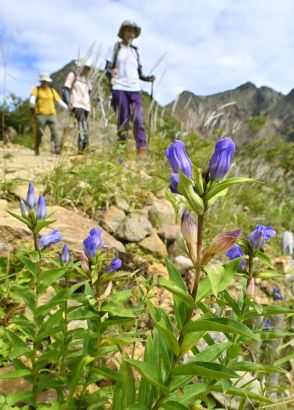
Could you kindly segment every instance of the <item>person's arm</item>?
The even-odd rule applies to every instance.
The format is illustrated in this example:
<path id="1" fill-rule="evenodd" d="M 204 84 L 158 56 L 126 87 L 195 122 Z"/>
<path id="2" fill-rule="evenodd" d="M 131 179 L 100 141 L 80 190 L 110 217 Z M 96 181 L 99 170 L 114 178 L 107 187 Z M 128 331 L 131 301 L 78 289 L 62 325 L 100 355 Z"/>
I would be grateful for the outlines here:
<path id="1" fill-rule="evenodd" d="M 147 74 L 147 76 L 143 74 L 143 71 L 142 66 L 140 63 L 138 67 L 139 78 L 140 80 L 148 82 L 154 82 L 156 78 L 154 75 L 148 76 Z"/>
<path id="2" fill-rule="evenodd" d="M 69 108 L 67 104 L 62 100 L 61 99 L 57 101 L 57 104 L 62 108 L 66 110 L 70 109 Z"/>
<path id="3" fill-rule="evenodd" d="M 29 107 L 33 115 L 34 112 L 37 98 L 38 91 L 36 87 L 34 87 L 32 91 L 31 95 L 29 99 Z"/>
<path id="4" fill-rule="evenodd" d="M 64 86 L 62 90 L 64 100 L 67 105 L 70 105 L 70 90 L 69 88 Z"/>
<path id="5" fill-rule="evenodd" d="M 55 89 L 52 88 L 53 96 L 56 103 L 62 108 L 68 110 L 68 106 L 61 98 Z"/>

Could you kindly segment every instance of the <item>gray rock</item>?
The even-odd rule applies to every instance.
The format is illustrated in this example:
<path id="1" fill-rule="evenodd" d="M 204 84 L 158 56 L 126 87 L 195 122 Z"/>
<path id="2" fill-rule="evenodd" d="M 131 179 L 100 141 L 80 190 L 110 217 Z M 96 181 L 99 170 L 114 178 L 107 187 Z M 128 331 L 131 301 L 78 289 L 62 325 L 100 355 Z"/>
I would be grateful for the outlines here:
<path id="1" fill-rule="evenodd" d="M 152 225 L 146 217 L 142 215 L 137 213 L 133 213 L 126 217 L 120 226 L 117 232 L 118 236 L 122 239 L 126 240 L 130 242 L 138 242 L 145 238 L 149 234 L 152 232 Z"/>
<path id="2" fill-rule="evenodd" d="M 116 206 L 120 209 L 126 212 L 128 212 L 130 209 L 130 204 L 123 198 L 119 198 L 117 199 L 116 200 Z"/>
<path id="3" fill-rule="evenodd" d="M 120 225 L 125 218 L 126 216 L 123 210 L 120 209 L 114 206 L 112 206 L 108 208 L 104 214 L 103 222 L 105 227 L 107 231 L 115 233 L 118 229 Z"/>
<path id="4" fill-rule="evenodd" d="M 175 224 L 175 221 L 176 217 L 174 208 L 172 204 L 168 200 L 164 199 L 154 199 L 156 200 L 152 200 L 151 205 L 149 212 L 149 218 L 153 225 L 153 226 L 157 227 L 161 227 L 161 226 L 170 224 L 171 225 Z"/>
<path id="5" fill-rule="evenodd" d="M 159 236 L 168 243 L 170 243 L 176 240 L 177 235 L 179 234 L 181 230 L 179 225 L 163 225 L 159 228 L 158 232 Z"/>
<path id="6" fill-rule="evenodd" d="M 174 263 L 177 269 L 184 271 L 193 268 L 193 264 L 191 260 L 187 257 L 185 256 L 179 255 L 174 258 Z"/>
<path id="7" fill-rule="evenodd" d="M 167 252 L 166 248 L 164 244 L 158 235 L 155 230 L 153 230 L 152 234 L 146 238 L 139 242 L 139 245 L 145 249 L 146 249 L 152 253 L 159 256 L 167 256 Z"/>

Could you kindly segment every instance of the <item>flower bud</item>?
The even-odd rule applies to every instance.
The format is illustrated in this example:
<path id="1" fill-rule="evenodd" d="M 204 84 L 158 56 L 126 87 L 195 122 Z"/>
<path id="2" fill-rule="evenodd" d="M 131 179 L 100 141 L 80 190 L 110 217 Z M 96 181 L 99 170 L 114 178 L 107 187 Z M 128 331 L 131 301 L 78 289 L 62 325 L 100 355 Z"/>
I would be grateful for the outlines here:
<path id="1" fill-rule="evenodd" d="M 34 185 L 30 182 L 28 186 L 27 197 L 26 203 L 30 208 L 34 208 L 36 206 L 37 202 L 36 195 L 35 197 Z"/>
<path id="2" fill-rule="evenodd" d="M 67 244 L 64 244 L 60 257 L 61 261 L 62 264 L 64 265 L 68 264 L 68 263 L 70 259 L 70 254 L 69 249 Z"/>
<path id="3" fill-rule="evenodd" d="M 208 247 L 202 259 L 202 264 L 206 264 L 215 256 L 221 255 L 223 254 L 231 248 L 236 242 L 242 231 L 242 229 L 237 229 L 235 230 L 226 232 L 216 235 Z"/>
<path id="4" fill-rule="evenodd" d="M 217 181 L 223 179 L 226 174 L 230 168 L 231 164 L 232 157 L 235 151 L 235 145 L 231 138 L 223 138 L 216 143 L 214 152 L 210 160 L 209 167 L 210 179 Z"/>
<path id="5" fill-rule="evenodd" d="M 40 238 L 39 243 L 40 248 L 43 248 L 49 246 L 50 244 L 59 242 L 62 238 L 62 237 L 60 232 L 56 230 L 52 230 L 49 234 L 45 235 Z"/>
<path id="6" fill-rule="evenodd" d="M 231 248 L 230 248 L 228 252 L 226 252 L 226 256 L 231 260 L 237 259 L 238 258 L 244 255 L 239 245 L 235 245 Z M 242 270 L 244 270 L 246 265 L 246 261 L 245 258 L 243 258 L 240 263 L 239 266 Z"/>
<path id="7" fill-rule="evenodd" d="M 37 206 L 37 220 L 41 220 L 45 219 L 47 213 L 46 206 L 46 202 L 43 196 L 44 195 L 39 195 Z"/>
<path id="8" fill-rule="evenodd" d="M 254 278 L 251 278 L 251 279 L 247 288 L 246 293 L 246 294 L 249 299 L 253 299 L 254 298 L 255 288 L 255 283 Z"/>
<path id="9" fill-rule="evenodd" d="M 21 213 L 24 218 L 27 218 L 29 214 L 29 211 L 25 203 L 21 198 L 20 201 L 20 207 Z"/>
<path id="10" fill-rule="evenodd" d="M 122 261 L 118 258 L 113 258 L 111 262 L 106 269 L 106 272 L 112 272 L 117 270 L 121 268 L 122 264 Z"/>
<path id="11" fill-rule="evenodd" d="M 181 231 L 186 243 L 188 247 L 192 245 L 192 244 L 196 244 L 197 240 L 197 226 L 195 221 L 187 209 L 185 209 L 182 215 L 181 222 Z"/>
<path id="12" fill-rule="evenodd" d="M 174 173 L 178 173 L 178 169 L 180 168 L 185 175 L 189 178 L 191 179 L 192 177 L 192 164 L 190 159 L 186 153 L 185 148 L 185 144 L 180 140 L 175 140 L 167 149 L 165 154 L 169 161 L 171 166 Z"/>

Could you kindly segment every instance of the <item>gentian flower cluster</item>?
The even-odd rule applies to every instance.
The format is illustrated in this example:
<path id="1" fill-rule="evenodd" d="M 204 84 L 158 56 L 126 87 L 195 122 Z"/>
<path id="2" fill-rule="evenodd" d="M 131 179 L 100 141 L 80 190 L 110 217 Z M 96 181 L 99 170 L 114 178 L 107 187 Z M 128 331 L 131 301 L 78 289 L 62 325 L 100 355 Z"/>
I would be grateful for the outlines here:
<path id="1" fill-rule="evenodd" d="M 227 257 L 231 260 L 237 259 L 238 258 L 244 255 L 239 245 L 234 245 L 233 247 L 229 249 L 229 250 L 226 254 Z M 245 269 L 246 261 L 245 259 L 242 259 L 239 265 L 240 269 L 244 270 Z"/>
<path id="2" fill-rule="evenodd" d="M 210 160 L 209 167 L 209 171 L 210 179 L 213 180 L 218 181 L 224 178 L 224 177 L 230 169 L 232 157 L 235 151 L 235 145 L 231 138 L 223 138 L 216 143 L 214 152 Z"/>
<path id="3" fill-rule="evenodd" d="M 190 179 L 192 179 L 192 164 L 190 159 L 186 153 L 184 144 L 181 140 L 177 140 L 169 146 L 166 150 L 165 155 L 169 161 L 173 172 L 170 177 L 171 181 L 170 188 L 171 192 L 178 193 L 177 189 L 179 181 L 179 177 L 178 173 L 179 169 Z"/>
<path id="4" fill-rule="evenodd" d="M 251 245 L 253 250 L 257 250 L 263 247 L 264 245 L 268 240 L 276 235 L 276 231 L 270 226 L 264 226 L 260 224 L 257 224 L 255 230 L 248 235 L 246 239 Z"/>
<path id="5" fill-rule="evenodd" d="M 89 235 L 83 242 L 85 254 L 90 260 L 94 259 L 96 257 L 96 253 L 98 248 L 103 248 L 104 244 L 101 238 L 102 230 L 99 228 L 96 229 L 94 228 L 90 230 Z"/>
<path id="6" fill-rule="evenodd" d="M 47 212 L 46 206 L 46 202 L 42 194 L 39 195 L 38 200 L 37 199 L 35 195 L 34 185 L 30 182 L 28 186 L 27 197 L 25 202 L 21 198 L 20 201 L 20 207 L 21 213 L 24 218 L 28 218 L 31 215 L 36 215 L 37 221 L 43 220 L 46 218 Z"/>

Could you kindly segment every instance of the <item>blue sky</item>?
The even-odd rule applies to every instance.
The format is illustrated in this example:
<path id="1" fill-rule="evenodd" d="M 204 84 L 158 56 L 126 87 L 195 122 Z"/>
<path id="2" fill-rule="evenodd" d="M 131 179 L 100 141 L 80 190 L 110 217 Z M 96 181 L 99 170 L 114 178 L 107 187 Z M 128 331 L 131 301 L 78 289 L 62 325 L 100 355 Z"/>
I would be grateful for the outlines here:
<path id="1" fill-rule="evenodd" d="M 96 49 L 102 48 L 98 62 L 98 67 L 103 67 L 107 50 L 117 39 L 116 34 L 123 19 L 132 19 L 142 27 L 142 33 L 136 43 L 139 47 L 144 70 L 147 74 L 157 61 L 165 54 L 163 61 L 155 70 L 155 75 L 162 79 L 155 84 L 155 96 L 161 104 L 170 103 L 182 90 L 189 90 L 199 95 L 206 95 L 231 89 L 249 80 L 259 86 L 266 85 L 286 94 L 293 88 L 294 44 L 294 0 L 159 0 L 152 2 L 132 0 L 39 0 L 0 0 L 0 33 L 3 47 L 6 48 L 11 34 L 12 40 L 8 56 L 8 68 L 6 77 L 6 93 L 13 92 L 22 97 L 27 97 L 37 80 L 39 71 L 54 72 L 71 60 L 77 58 L 79 50 L 82 57 L 96 41 Z M 0 84 L 3 83 L 4 74 L 3 62 L 1 58 L 0 73 Z M 142 82 L 142 87 L 148 91 L 150 86 Z M 0 94 L 3 98 L 3 86 L 0 86 Z"/>

